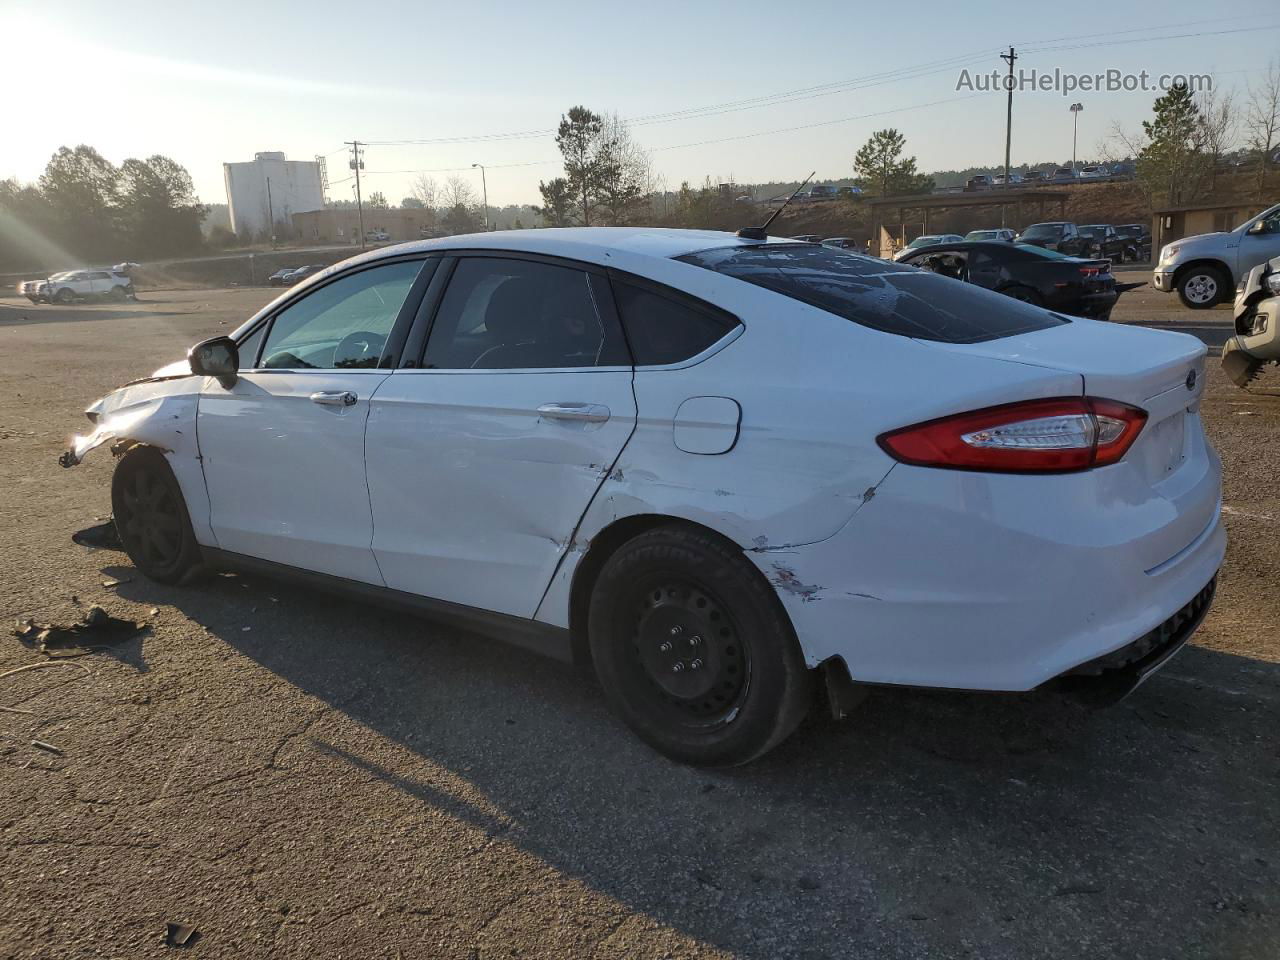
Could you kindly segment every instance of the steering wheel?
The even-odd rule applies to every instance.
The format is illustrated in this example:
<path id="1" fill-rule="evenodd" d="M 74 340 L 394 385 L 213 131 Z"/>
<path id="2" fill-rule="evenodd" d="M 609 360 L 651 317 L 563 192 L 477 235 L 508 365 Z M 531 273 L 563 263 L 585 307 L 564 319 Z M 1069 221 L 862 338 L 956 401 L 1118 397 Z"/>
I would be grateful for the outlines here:
<path id="1" fill-rule="evenodd" d="M 344 336 L 334 349 L 333 367 L 373 367 L 377 365 L 387 338 L 383 335 L 372 331 L 355 331 Z"/>

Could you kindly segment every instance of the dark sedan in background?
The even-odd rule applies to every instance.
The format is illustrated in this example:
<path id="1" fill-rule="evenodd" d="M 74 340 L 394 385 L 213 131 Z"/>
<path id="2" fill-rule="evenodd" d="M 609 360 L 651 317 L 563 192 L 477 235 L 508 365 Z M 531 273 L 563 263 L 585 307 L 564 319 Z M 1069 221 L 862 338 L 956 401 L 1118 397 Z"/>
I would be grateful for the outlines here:
<path id="1" fill-rule="evenodd" d="M 1106 320 L 1119 296 L 1109 260 L 1076 258 L 1029 244 L 985 241 L 932 245 L 912 251 L 898 261 L 993 290 L 1017 299 L 1067 314 Z"/>

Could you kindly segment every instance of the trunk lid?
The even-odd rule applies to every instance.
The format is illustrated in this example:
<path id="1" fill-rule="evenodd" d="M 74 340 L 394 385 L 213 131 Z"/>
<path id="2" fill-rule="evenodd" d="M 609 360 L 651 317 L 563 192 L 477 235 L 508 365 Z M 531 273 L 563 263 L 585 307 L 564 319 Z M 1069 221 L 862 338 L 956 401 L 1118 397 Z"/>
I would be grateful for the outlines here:
<path id="1" fill-rule="evenodd" d="M 1178 333 L 1077 318 L 1067 325 L 975 344 L 930 344 L 938 349 L 1080 374 L 1085 395 L 1124 402 L 1147 411 L 1149 421 L 1124 459 L 1138 467 L 1144 482 L 1153 485 L 1164 482 L 1186 462 L 1192 445 L 1204 442 L 1198 418 L 1189 419 L 1188 414 L 1197 414 L 1205 379 L 1204 372 L 1207 349 L 1196 337 Z"/>

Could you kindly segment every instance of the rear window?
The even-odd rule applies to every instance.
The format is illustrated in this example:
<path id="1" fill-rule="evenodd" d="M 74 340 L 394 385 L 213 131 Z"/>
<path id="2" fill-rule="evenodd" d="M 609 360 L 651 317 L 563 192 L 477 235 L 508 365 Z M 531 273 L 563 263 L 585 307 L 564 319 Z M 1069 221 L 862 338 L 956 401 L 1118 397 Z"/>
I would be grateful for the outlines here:
<path id="1" fill-rule="evenodd" d="M 1050 328 L 1069 322 L 1048 312 L 977 287 L 915 268 L 830 248 L 782 244 L 720 248 L 683 256 L 676 259 L 760 286 L 882 332 L 926 340 L 953 343 L 973 343 Z"/>

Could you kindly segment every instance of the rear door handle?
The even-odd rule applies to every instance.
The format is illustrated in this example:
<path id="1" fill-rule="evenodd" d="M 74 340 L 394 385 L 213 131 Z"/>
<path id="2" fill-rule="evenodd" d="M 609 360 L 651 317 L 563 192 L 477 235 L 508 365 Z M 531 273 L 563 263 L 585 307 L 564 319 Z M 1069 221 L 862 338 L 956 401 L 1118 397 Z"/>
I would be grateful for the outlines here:
<path id="1" fill-rule="evenodd" d="M 314 403 L 329 406 L 340 406 L 344 407 L 354 405 L 358 399 L 357 394 L 351 391 L 320 391 L 310 394 L 310 400 Z"/>
<path id="2" fill-rule="evenodd" d="M 607 421 L 610 417 L 610 411 L 606 406 L 598 404 L 571 402 L 545 403 L 537 408 L 537 412 L 543 417 L 550 419 L 566 420 L 583 422 L 600 423 Z"/>

